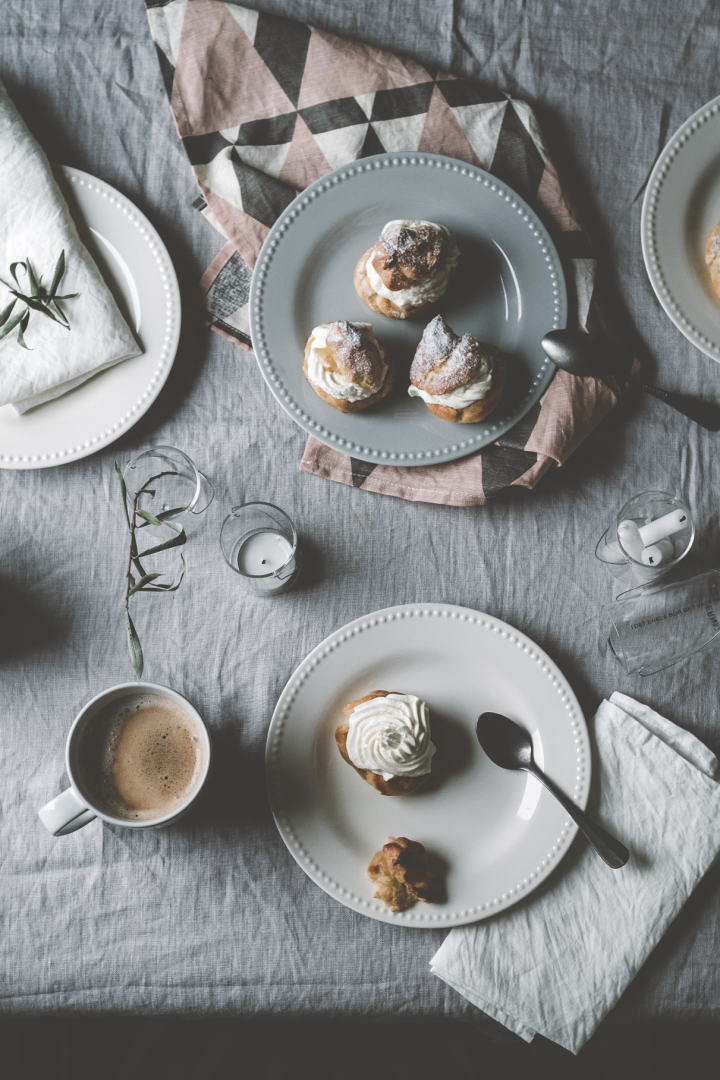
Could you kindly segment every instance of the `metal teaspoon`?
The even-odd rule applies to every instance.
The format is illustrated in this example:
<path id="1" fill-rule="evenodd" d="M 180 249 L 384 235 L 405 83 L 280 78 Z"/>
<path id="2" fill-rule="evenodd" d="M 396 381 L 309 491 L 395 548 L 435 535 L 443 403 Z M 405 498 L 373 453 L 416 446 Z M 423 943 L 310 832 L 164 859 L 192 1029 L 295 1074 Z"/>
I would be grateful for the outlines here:
<path id="1" fill-rule="evenodd" d="M 577 376 L 600 375 L 611 373 L 621 377 L 628 371 L 628 364 L 625 358 L 619 357 L 611 341 L 580 330 L 562 329 L 547 333 L 541 341 L 546 354 L 555 365 Z M 664 402 L 711 432 L 720 430 L 720 408 L 715 404 L 678 394 L 644 383 L 639 385 L 639 389 Z"/>
<path id="2" fill-rule="evenodd" d="M 527 732 L 512 720 L 498 713 L 486 712 L 479 716 L 476 726 L 476 734 L 481 747 L 493 763 L 504 769 L 525 771 L 536 777 L 560 803 L 604 861 L 614 869 L 618 869 L 625 865 L 629 858 L 629 851 L 625 846 L 592 820 L 539 769 L 534 760 L 531 740 Z"/>

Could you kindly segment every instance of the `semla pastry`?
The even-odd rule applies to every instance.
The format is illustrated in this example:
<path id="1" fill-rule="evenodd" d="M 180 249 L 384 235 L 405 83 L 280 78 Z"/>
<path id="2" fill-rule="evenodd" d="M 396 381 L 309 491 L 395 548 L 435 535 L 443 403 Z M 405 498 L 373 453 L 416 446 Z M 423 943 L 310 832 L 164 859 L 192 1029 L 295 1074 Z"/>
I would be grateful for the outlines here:
<path id="1" fill-rule="evenodd" d="M 353 280 L 358 295 L 373 312 L 397 319 L 405 319 L 421 311 L 439 299 L 447 289 L 450 273 L 457 263 L 459 254 L 455 237 L 443 226 L 428 221 L 403 219 L 387 222 L 373 247 L 362 255 L 355 268 Z"/>
<path id="2" fill-rule="evenodd" d="M 432 413 L 440 419 L 462 423 L 474 423 L 484 419 L 494 410 L 502 397 L 505 373 L 505 357 L 495 345 L 480 341 L 468 333 L 458 337 L 439 314 L 426 327 L 411 366 L 409 395 L 420 397 Z"/>
<path id="3" fill-rule="evenodd" d="M 705 248 L 705 262 L 708 267 L 714 291 L 720 299 L 720 221 L 709 234 Z"/>
<path id="4" fill-rule="evenodd" d="M 428 868 L 426 851 L 422 844 L 404 837 L 389 837 L 382 849 L 373 856 L 367 871 L 368 878 L 378 886 L 373 897 L 381 900 L 393 911 L 397 912 L 409 908 L 418 900 L 428 903 L 440 902 L 443 891 L 439 883 Z"/>
<path id="5" fill-rule="evenodd" d="M 375 691 L 357 700 L 349 703 L 342 709 L 347 721 L 335 730 L 336 743 L 343 758 L 369 784 L 382 794 L 389 796 L 411 794 L 420 788 L 430 774 L 432 757 L 436 749 L 430 738 L 429 710 L 425 702 L 416 696 L 384 691 Z"/>
<path id="6" fill-rule="evenodd" d="M 377 342 L 371 325 L 363 322 L 336 321 L 322 324 L 313 330 L 305 346 L 303 371 L 314 390 L 326 403 L 343 412 L 352 413 L 361 411 L 373 405 L 385 397 L 394 386 L 394 368 Z"/>

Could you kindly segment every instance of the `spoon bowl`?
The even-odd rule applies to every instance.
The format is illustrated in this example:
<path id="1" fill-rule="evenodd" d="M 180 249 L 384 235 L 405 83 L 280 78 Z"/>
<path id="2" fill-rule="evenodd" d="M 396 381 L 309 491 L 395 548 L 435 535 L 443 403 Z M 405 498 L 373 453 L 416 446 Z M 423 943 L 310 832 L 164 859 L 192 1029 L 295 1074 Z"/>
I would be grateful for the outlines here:
<path id="1" fill-rule="evenodd" d="M 479 715 L 476 726 L 476 734 L 481 747 L 493 763 L 504 769 L 525 771 L 536 777 L 553 795 L 573 819 L 600 856 L 614 869 L 620 869 L 629 860 L 629 853 L 626 847 L 595 822 L 547 777 L 534 761 L 531 738 L 523 728 L 502 714 L 487 712 Z"/>

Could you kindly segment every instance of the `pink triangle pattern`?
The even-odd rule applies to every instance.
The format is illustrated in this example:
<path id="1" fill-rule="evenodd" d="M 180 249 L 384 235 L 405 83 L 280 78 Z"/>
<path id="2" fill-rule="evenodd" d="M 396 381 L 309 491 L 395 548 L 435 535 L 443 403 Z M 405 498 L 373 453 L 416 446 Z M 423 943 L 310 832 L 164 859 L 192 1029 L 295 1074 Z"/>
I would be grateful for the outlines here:
<path id="1" fill-rule="evenodd" d="M 418 150 L 420 152 L 445 154 L 459 159 L 473 165 L 479 165 L 480 163 L 450 107 L 436 85 L 432 95 Z"/>
<path id="2" fill-rule="evenodd" d="M 292 142 L 278 179 L 290 185 L 299 191 L 330 171 L 331 167 L 301 116 L 298 113 Z"/>
<path id="3" fill-rule="evenodd" d="M 294 107 L 238 23 L 229 13 L 224 5 L 211 0 L 193 0 L 187 7 L 182 29 L 171 102 L 179 133 L 183 137 L 227 129 L 251 120 L 259 120 L 294 111 Z"/>
<path id="4" fill-rule="evenodd" d="M 300 109 L 338 98 L 350 97 L 380 90 L 410 86 L 431 80 L 429 74 L 416 62 L 362 43 L 349 41 L 317 29 L 313 29 L 308 51 L 298 105 Z"/>

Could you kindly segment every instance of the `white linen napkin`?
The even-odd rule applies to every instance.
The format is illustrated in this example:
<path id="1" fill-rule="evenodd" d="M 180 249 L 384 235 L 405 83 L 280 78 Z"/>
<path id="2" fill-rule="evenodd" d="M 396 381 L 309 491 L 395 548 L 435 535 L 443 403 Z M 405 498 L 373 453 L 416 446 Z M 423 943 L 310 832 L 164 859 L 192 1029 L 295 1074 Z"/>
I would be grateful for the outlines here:
<path id="1" fill-rule="evenodd" d="M 593 751 L 593 796 L 589 808 L 595 817 L 630 848 L 631 857 L 624 869 L 612 871 L 580 836 L 560 866 L 537 891 L 506 912 L 475 925 L 453 930 L 431 961 L 431 970 L 483 1011 L 529 1042 L 538 1032 L 576 1054 L 615 1005 L 720 851 L 720 781 L 717 758 L 696 737 L 624 694 L 614 693 L 609 701 L 603 701 L 589 727 Z"/>
<path id="2" fill-rule="evenodd" d="M 65 250 L 66 270 L 58 291 L 62 294 L 78 292 L 78 297 L 60 304 L 71 326 L 69 330 L 34 311 L 24 338 L 31 352 L 18 345 L 16 329 L 0 341 L 0 406 L 11 402 L 19 414 L 67 392 L 101 370 L 142 353 L 97 268 L 83 244 L 43 151 L 32 137 L 0 81 L 0 278 L 11 285 L 10 264 L 28 259 L 47 287 L 61 252 Z M 0 283 L 0 312 L 12 298 L 6 286 Z M 12 315 L 24 310 L 18 301 Z M 18 274 L 23 293 L 26 278 Z"/>

